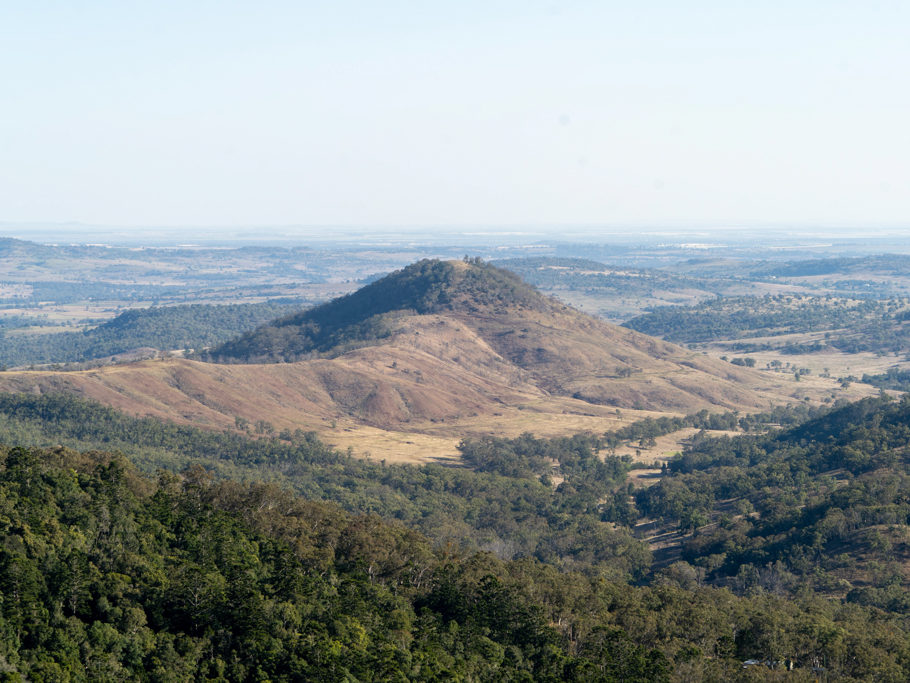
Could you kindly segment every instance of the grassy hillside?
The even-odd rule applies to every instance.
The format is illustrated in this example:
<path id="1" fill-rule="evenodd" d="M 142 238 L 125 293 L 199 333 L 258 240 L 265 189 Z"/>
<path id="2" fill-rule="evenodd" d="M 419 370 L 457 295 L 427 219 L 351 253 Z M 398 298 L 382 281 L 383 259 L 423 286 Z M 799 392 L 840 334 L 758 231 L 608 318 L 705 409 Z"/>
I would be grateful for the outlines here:
<path id="1" fill-rule="evenodd" d="M 568 396 L 597 405 L 689 411 L 710 406 L 756 406 L 756 391 L 769 381 L 757 375 L 601 321 L 546 297 L 509 272 L 474 259 L 467 262 L 422 261 L 390 275 L 354 293 L 296 315 L 277 320 L 212 351 L 205 358 L 215 361 L 271 363 L 325 355 L 346 363 L 354 349 L 367 347 L 386 357 L 394 350 L 420 353 L 408 363 L 428 362 L 427 354 L 468 373 L 487 377 L 493 371 L 513 388 L 528 384 L 551 395 Z M 423 369 L 423 380 L 443 389 L 449 385 Z M 399 402 L 393 394 L 387 402 L 411 405 L 403 394 Z M 392 357 L 386 366 L 395 369 L 400 360 Z"/>
<path id="2" fill-rule="evenodd" d="M 501 309 L 519 307 L 541 310 L 549 308 L 547 300 L 513 274 L 478 261 L 472 263 L 424 260 L 382 278 L 353 293 L 305 311 L 278 319 L 211 351 L 205 358 L 219 362 L 290 362 L 315 353 L 335 353 L 391 336 L 391 320 L 395 313 L 429 314 L 455 310 L 475 312 L 485 309 Z"/>
<path id="3" fill-rule="evenodd" d="M 476 260 L 451 262 L 422 261 L 324 305 L 270 322 L 211 352 L 207 358 L 226 362 L 174 359 L 66 372 L 52 370 L 0 372 L 0 390 L 14 392 L 68 392 L 100 401 L 129 412 L 215 428 L 231 427 L 237 417 L 252 422 L 267 420 L 280 429 L 312 429 L 360 452 L 370 451 L 371 430 L 383 429 L 395 443 L 416 442 L 404 456 L 399 446 L 389 447 L 399 457 L 424 461 L 436 456 L 407 435 L 449 440 L 439 446 L 450 456 L 459 437 L 503 432 L 503 425 L 523 425 L 514 434 L 530 430 L 553 435 L 606 427 L 617 409 L 682 413 L 720 409 L 753 411 L 796 400 L 816 402 L 867 395 L 871 388 L 860 385 L 841 386 L 834 379 L 765 373 L 738 366 L 599 320 L 540 294 L 515 275 Z"/>

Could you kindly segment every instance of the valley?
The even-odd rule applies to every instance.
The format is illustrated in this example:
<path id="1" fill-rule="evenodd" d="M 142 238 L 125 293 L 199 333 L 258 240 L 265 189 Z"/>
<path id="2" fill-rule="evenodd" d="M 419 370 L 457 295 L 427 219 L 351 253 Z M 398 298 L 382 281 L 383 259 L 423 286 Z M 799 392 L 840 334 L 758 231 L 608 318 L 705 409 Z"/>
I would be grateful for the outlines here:
<path id="1" fill-rule="evenodd" d="M 0 683 L 907 683 L 910 678 L 910 178 L 909 3 L 320 2 L 100 2 L 0 2 L 3 99 L 0 184 Z"/>
<path id="2" fill-rule="evenodd" d="M 492 671 L 480 637 L 521 657 L 526 671 L 559 670 L 558 679 L 575 680 L 577 666 L 612 667 L 635 680 L 745 680 L 741 661 L 761 656 L 794 660 L 793 680 L 803 680 L 821 661 L 845 680 L 901 680 L 910 634 L 901 591 L 910 584 L 905 485 L 908 402 L 896 399 L 903 384 L 903 297 L 834 296 L 813 290 L 833 280 L 782 283 L 787 265 L 755 265 L 727 278 L 711 263 L 609 267 L 569 257 L 524 258 L 516 269 L 545 286 L 541 292 L 511 271 L 472 256 L 456 260 L 420 259 L 386 275 L 318 284 L 326 300 L 307 299 L 315 290 L 252 273 L 251 298 L 213 289 L 198 302 L 122 300 L 99 316 L 91 300 L 52 303 L 72 321 L 41 319 L 46 302 L 12 304 L 0 333 L 0 352 L 23 361 L 0 372 L 0 442 L 28 447 L 6 449 L 0 491 L 33 491 L 29 472 L 40 472 L 44 499 L 75 495 L 60 467 L 72 466 L 84 498 L 102 502 L 98 481 L 118 481 L 139 496 L 119 513 L 144 525 L 180 523 L 167 536 L 199 548 L 123 556 L 50 538 L 40 562 L 55 567 L 65 552 L 92 567 L 147 572 L 132 579 L 130 603 L 92 582 L 91 593 L 148 615 L 142 643 L 116 625 L 114 638 L 143 653 L 139 667 L 155 668 L 167 633 L 217 654 L 209 665 L 186 650 L 181 666 L 242 672 L 264 642 L 282 657 L 338 657 L 335 665 L 364 673 L 381 647 L 429 667 L 441 648 L 469 647 L 473 663 L 453 655 L 451 670 Z M 386 623 L 327 596 L 314 600 L 263 578 L 241 595 L 217 587 L 240 581 L 233 546 L 209 545 L 226 523 L 256 548 L 287 547 L 280 570 L 268 554 L 247 554 L 269 577 L 304 576 L 312 567 L 341 586 L 363 585 L 395 602 L 402 622 Z M 330 642 L 311 635 L 306 646 L 275 631 L 275 614 L 254 605 L 281 598 L 310 635 L 318 628 L 306 615 L 330 609 L 369 633 L 366 646 L 332 621 Z M 234 603 L 259 616 L 266 629 L 216 643 L 209 628 L 236 628 Z M 462 644 L 435 641 L 427 618 L 465 630 Z M 98 619 L 88 598 L 69 593 L 70 619 Z M 0 591 L 12 556 L 21 568 L 40 560 L 34 550 L 20 557 L 0 548 Z M 205 580 L 211 608 L 184 602 Z M 37 571 L 46 595 L 58 594 L 57 575 Z M 38 629 L 65 641 L 60 620 L 53 616 Z M 28 632 L 22 613 L 0 606 L 3 617 Z M 490 626 L 507 613 L 523 636 Z M 599 649 L 605 623 L 621 646 Z M 485 605 L 494 586 L 499 603 L 467 612 L 454 604 Z M 842 653 L 855 647 L 874 654 L 859 663 Z M 52 526 L 52 512 L 35 503 L 32 513 Z M 186 526 L 190 510 L 205 511 L 197 527 Z M 175 578 L 154 579 L 164 560 Z M 327 536 L 315 541 L 307 524 L 322 528 Z M 557 650 L 538 650 L 538 639 L 548 639 Z M 594 316 L 565 303 L 582 300 Z M 13 658 L 34 673 L 39 664 Z M 694 635 L 692 609 L 702 615 Z"/>

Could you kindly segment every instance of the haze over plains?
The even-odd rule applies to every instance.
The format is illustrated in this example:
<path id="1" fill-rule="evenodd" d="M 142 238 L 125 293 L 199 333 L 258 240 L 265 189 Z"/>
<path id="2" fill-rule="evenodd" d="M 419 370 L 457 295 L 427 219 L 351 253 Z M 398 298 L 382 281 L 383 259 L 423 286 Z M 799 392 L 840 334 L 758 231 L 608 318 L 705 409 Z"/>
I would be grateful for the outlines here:
<path id="1" fill-rule="evenodd" d="M 0 80 L 5 94 L 0 135 L 0 222 L 27 238 L 30 225 L 69 222 L 115 226 L 336 226 L 404 230 L 442 225 L 510 230 L 517 226 L 580 226 L 587 231 L 642 226 L 719 229 L 769 225 L 819 229 L 905 228 L 910 220 L 910 93 L 905 84 L 910 65 L 910 7 L 902 2 L 832 3 L 618 2 L 304 3 L 284 1 L 127 4 L 99 0 L 71 4 L 5 3 L 0 10 Z"/>

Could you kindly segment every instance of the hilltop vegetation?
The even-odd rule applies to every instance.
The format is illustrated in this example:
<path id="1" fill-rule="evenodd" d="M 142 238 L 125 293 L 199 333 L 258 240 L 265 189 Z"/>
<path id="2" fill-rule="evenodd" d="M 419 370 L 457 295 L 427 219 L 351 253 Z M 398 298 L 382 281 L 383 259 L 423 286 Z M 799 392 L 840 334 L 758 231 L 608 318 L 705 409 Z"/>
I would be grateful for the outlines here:
<path id="1" fill-rule="evenodd" d="M 387 337 L 391 334 L 390 322 L 396 314 L 411 313 L 420 315 L 462 309 L 475 313 L 484 308 L 507 307 L 547 308 L 547 302 L 541 295 L 513 274 L 474 259 L 469 263 L 423 260 L 380 279 L 352 293 L 308 310 L 273 321 L 211 351 L 205 358 L 218 362 L 291 362 L 312 354 L 330 352 L 335 353 Z"/>
<path id="2" fill-rule="evenodd" d="M 60 332 L 45 334 L 25 334 L 0 331 L 0 365 L 10 366 L 55 363 L 76 363 L 116 355 L 141 347 L 149 347 L 160 350 L 199 349 L 221 343 L 280 315 L 294 305 L 284 300 L 253 304 L 215 305 L 198 304 L 179 306 L 127 310 L 108 322 L 80 332 Z"/>

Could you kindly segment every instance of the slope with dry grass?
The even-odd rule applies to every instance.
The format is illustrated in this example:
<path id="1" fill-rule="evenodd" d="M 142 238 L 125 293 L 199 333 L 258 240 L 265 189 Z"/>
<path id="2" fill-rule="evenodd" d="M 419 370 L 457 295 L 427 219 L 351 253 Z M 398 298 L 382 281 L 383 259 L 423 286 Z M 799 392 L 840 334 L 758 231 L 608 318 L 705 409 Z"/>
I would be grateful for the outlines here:
<path id="1" fill-rule="evenodd" d="M 391 435 L 389 455 L 411 460 L 454 451 L 456 440 L 466 434 L 514 432 L 510 425 L 521 424 L 521 430 L 552 434 L 612 428 L 619 418 L 615 412 L 656 411 L 687 413 L 706 408 L 752 410 L 796 399 L 819 400 L 837 386 L 832 382 L 794 382 L 792 378 L 738 367 L 585 315 L 539 293 L 512 274 L 479 262 L 421 262 L 323 306 L 270 324 L 212 353 L 212 362 L 178 359 L 136 363 L 77 372 L 8 372 L 0 374 L 0 390 L 35 392 L 64 391 L 92 398 L 132 414 L 149 415 L 216 428 L 233 428 L 238 417 L 251 422 L 267 421 L 275 428 L 312 428 L 334 443 L 385 456 L 383 449 L 369 448 L 379 429 Z M 863 389 L 838 390 L 846 397 L 863 395 Z M 253 362 L 278 358 L 291 358 L 294 362 Z M 407 439 L 407 434 L 422 434 L 422 440 Z"/>

